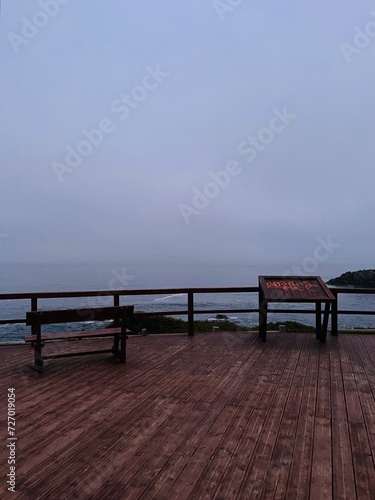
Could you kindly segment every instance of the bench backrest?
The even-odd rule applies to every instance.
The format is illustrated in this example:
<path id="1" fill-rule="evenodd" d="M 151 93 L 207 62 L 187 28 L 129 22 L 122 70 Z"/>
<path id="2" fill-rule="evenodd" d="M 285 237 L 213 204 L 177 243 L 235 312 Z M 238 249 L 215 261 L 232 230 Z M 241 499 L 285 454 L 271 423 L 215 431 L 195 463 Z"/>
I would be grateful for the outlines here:
<path id="1" fill-rule="evenodd" d="M 35 325 L 75 322 L 93 321 L 118 320 L 133 315 L 134 311 L 134 306 L 111 306 L 113 307 L 90 308 L 79 309 L 57 310 L 36 311 L 26 312 L 26 325 Z"/>

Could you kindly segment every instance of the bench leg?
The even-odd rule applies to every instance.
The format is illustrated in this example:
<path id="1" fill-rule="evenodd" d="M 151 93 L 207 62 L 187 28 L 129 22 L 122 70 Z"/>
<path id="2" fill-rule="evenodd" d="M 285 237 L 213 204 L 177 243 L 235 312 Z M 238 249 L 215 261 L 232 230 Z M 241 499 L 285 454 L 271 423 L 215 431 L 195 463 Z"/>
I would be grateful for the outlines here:
<path id="1" fill-rule="evenodd" d="M 126 363 L 126 341 L 127 337 L 126 335 L 121 333 L 122 334 L 115 334 L 114 339 L 113 353 L 116 359 L 117 358 L 122 363 Z"/>
<path id="2" fill-rule="evenodd" d="M 34 367 L 33 365 L 34 370 L 38 372 L 38 373 L 42 373 L 44 369 L 44 363 L 42 355 L 42 346 L 37 343 L 34 346 Z"/>
<path id="3" fill-rule="evenodd" d="M 120 340 L 119 334 L 115 334 L 114 337 L 114 344 L 112 350 L 115 358 L 120 358 L 119 345 L 119 338 Z"/>
<path id="4" fill-rule="evenodd" d="M 32 329 L 32 333 L 36 335 L 36 340 L 34 344 L 33 343 L 34 351 L 34 364 L 33 368 L 39 373 L 42 373 L 44 369 L 44 365 L 42 353 L 42 348 L 44 345 L 41 338 L 41 328 L 40 321 L 38 318 L 36 324 L 33 325 Z"/>
<path id="5" fill-rule="evenodd" d="M 126 341 L 127 337 L 126 335 L 122 333 L 121 336 L 121 352 L 120 350 L 121 356 L 121 361 L 122 363 L 126 363 Z"/>

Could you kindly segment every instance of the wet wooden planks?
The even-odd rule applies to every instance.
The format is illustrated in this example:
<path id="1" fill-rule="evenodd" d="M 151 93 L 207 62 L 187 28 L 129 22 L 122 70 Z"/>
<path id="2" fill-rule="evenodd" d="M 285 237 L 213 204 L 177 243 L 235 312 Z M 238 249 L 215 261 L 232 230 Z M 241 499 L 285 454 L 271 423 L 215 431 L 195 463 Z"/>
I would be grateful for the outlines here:
<path id="1" fill-rule="evenodd" d="M 194 336 L 154 336 L 130 338 L 128 342 L 128 361 L 126 365 L 115 364 L 111 356 L 100 355 L 54 360 L 46 364 L 45 374 L 39 375 L 30 370 L 32 351 L 24 346 L 1 347 L 1 390 L 5 395 L 7 387 L 15 386 L 17 401 L 17 491 L 13 498 L 63 498 L 164 499 L 331 498 L 366 499 L 375 497 L 375 337 L 347 335 L 328 337 L 326 345 L 316 342 L 314 334 L 270 333 L 266 344 L 262 343 L 255 332 L 225 333 L 216 332 Z M 0 424 L 5 430 L 5 414 L 1 411 Z M 98 341 L 84 341 L 96 346 Z M 1 483 L 0 496 L 6 485 Z"/>

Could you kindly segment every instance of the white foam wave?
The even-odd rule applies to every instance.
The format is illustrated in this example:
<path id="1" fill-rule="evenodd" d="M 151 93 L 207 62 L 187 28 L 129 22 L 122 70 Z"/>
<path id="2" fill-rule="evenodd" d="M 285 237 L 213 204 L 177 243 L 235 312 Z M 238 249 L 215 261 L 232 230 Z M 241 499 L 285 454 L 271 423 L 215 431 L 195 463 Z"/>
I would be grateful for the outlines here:
<path id="1" fill-rule="evenodd" d="M 161 301 L 165 301 L 170 299 L 173 298 L 181 296 L 186 296 L 186 294 L 184 293 L 180 293 L 176 294 L 168 295 L 169 296 L 154 299 L 154 302 Z"/>

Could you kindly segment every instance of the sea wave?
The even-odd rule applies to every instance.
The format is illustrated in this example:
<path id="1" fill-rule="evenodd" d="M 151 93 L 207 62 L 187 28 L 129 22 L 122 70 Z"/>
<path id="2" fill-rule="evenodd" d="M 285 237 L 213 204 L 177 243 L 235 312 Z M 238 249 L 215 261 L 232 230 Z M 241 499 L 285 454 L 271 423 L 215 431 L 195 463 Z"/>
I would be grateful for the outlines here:
<path id="1" fill-rule="evenodd" d="M 185 297 L 188 294 L 184 293 L 177 293 L 179 294 L 174 294 L 159 298 L 155 298 L 153 302 L 165 301 L 170 299 L 173 298 L 181 296 Z"/>
<path id="2" fill-rule="evenodd" d="M 221 322 L 226 321 L 232 321 L 239 320 L 239 318 L 234 316 L 230 316 L 227 318 L 221 318 L 213 317 L 207 318 L 207 321 L 217 321 Z"/>

